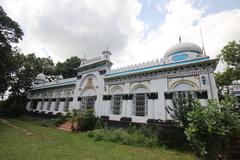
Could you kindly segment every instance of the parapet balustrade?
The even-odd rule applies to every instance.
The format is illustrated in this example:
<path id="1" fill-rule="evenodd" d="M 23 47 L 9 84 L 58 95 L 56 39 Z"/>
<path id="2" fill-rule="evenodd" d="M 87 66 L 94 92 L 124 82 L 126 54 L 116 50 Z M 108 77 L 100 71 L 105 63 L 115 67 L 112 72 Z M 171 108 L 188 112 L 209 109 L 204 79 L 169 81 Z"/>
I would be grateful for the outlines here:
<path id="1" fill-rule="evenodd" d="M 108 74 L 121 72 L 135 69 L 139 69 L 149 67 L 159 65 L 164 63 L 161 63 L 162 59 L 161 61 L 158 59 L 154 60 L 145 62 L 132 65 L 128 66 L 126 66 L 114 69 L 108 71 Z"/>

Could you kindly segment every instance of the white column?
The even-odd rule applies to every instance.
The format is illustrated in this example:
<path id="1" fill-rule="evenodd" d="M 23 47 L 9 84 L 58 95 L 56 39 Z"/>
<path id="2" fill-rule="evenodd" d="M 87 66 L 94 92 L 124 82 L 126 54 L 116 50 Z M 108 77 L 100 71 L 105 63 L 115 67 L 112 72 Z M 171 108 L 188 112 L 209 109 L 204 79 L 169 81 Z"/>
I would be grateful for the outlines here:
<path id="1" fill-rule="evenodd" d="M 152 99 L 148 99 L 148 117 L 149 119 L 153 119 L 154 117 L 154 100 Z"/>
<path id="2" fill-rule="evenodd" d="M 73 100 L 70 106 L 69 105 L 69 110 L 75 109 L 79 109 L 78 104 L 78 99 L 77 101 L 79 94 L 80 96 L 80 89 L 79 91 L 81 80 L 77 80 L 75 86 L 74 90 L 74 94 L 71 96 L 73 96 Z M 64 94 L 63 92 L 62 94 Z"/>
<path id="3" fill-rule="evenodd" d="M 28 103 L 27 101 L 27 107 L 26 107 L 28 111 L 30 108 L 31 104 L 30 100 Z"/>
<path id="4" fill-rule="evenodd" d="M 111 108 L 111 102 L 112 101 L 108 100 L 106 102 L 105 114 L 108 116 L 109 116 Z"/>
<path id="5" fill-rule="evenodd" d="M 99 116 L 105 116 L 106 115 L 105 112 L 106 105 L 106 101 L 103 100 L 101 104 L 101 114 L 100 112 L 101 115 Z"/>
<path id="6" fill-rule="evenodd" d="M 121 113 L 122 117 L 127 117 L 127 100 L 122 100 L 122 115 Z"/>
<path id="7" fill-rule="evenodd" d="M 132 104 L 132 100 L 127 100 L 127 108 L 126 106 L 127 110 L 127 117 L 132 117 L 132 106 L 133 108 Z"/>

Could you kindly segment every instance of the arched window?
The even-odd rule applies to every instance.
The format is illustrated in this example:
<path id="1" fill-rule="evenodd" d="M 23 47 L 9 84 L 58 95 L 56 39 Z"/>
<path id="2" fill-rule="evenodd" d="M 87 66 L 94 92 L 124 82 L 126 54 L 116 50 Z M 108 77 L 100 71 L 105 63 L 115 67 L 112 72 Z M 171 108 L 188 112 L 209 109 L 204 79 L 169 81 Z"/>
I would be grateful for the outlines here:
<path id="1" fill-rule="evenodd" d="M 174 90 L 179 91 L 192 90 L 194 89 L 193 86 L 187 83 L 181 83 L 179 84 L 174 87 Z"/>
<path id="2" fill-rule="evenodd" d="M 112 88 L 110 92 L 112 94 L 111 105 L 111 113 L 115 115 L 120 115 L 122 111 L 122 99 L 123 89 L 121 87 L 117 86 L 113 88 Z"/>
<path id="3" fill-rule="evenodd" d="M 142 85 L 140 85 L 133 88 L 133 115 L 138 116 L 147 116 L 148 112 L 148 99 L 147 95 L 148 91 L 149 91 L 147 87 Z"/>

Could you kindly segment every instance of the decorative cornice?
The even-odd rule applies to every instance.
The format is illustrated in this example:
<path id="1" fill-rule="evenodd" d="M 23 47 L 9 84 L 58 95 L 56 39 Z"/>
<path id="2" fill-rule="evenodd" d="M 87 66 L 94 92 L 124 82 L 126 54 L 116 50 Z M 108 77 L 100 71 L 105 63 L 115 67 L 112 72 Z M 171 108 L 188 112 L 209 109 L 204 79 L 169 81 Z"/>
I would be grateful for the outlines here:
<path id="1" fill-rule="evenodd" d="M 186 66 L 200 64 L 205 63 L 209 63 L 214 64 L 214 70 L 216 66 L 216 61 L 217 63 L 218 59 L 209 59 L 209 57 L 203 57 L 201 58 L 184 61 L 177 62 L 173 63 L 169 63 L 165 64 L 154 65 L 154 62 L 151 63 L 149 62 L 144 65 L 144 67 L 141 67 L 141 64 L 140 67 L 134 65 L 126 67 L 123 67 L 123 69 L 117 69 L 108 71 L 108 72 L 105 79 L 111 78 L 114 77 L 119 77 L 131 74 L 136 74 L 141 73 L 152 72 L 156 70 L 164 70 L 173 68 Z"/>
<path id="2" fill-rule="evenodd" d="M 179 77 L 194 76 L 202 74 L 213 73 L 214 69 L 212 65 L 213 64 L 203 64 L 200 66 L 196 66 L 198 65 L 194 64 L 190 66 L 184 66 L 166 69 L 164 70 L 157 70 L 150 72 L 141 73 L 130 75 L 126 75 L 119 77 L 114 77 L 105 79 L 105 84 L 109 85 L 124 84 L 122 83 L 137 82 L 148 81 L 156 79 L 173 78 Z"/>

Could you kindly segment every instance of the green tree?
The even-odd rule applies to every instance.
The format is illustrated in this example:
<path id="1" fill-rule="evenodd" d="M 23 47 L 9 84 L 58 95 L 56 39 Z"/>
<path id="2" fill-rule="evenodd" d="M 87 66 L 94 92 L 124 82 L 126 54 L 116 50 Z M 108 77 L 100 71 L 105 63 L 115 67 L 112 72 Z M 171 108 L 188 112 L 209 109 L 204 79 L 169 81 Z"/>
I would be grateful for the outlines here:
<path id="1" fill-rule="evenodd" d="M 33 80 L 35 79 L 36 75 L 40 73 L 44 70 L 44 73 L 50 75 L 54 73 L 54 65 L 53 61 L 49 58 L 40 58 L 35 56 L 35 54 L 31 54 L 25 55 L 18 50 L 15 50 L 14 54 L 13 55 L 13 64 L 14 69 L 12 73 L 12 78 L 11 87 L 10 91 L 11 91 L 13 95 L 24 95 L 26 96 L 28 91 L 32 85 Z"/>
<path id="2" fill-rule="evenodd" d="M 230 96 L 226 96 L 224 100 L 219 103 L 218 101 L 214 100 L 209 101 L 208 106 L 206 107 L 201 106 L 200 103 L 196 103 L 194 110 L 188 113 L 188 119 L 189 123 L 185 131 L 187 138 L 191 143 L 198 154 L 199 155 L 208 159 L 218 159 L 222 156 L 223 146 L 224 141 L 228 138 L 228 136 L 240 127 L 240 117 L 239 113 L 235 111 L 235 102 L 234 98 Z"/>
<path id="3" fill-rule="evenodd" d="M 218 57 L 222 60 L 221 61 L 227 64 L 227 66 L 223 73 L 219 72 L 215 74 L 216 78 L 217 86 L 218 86 L 220 90 L 224 87 L 229 85 L 233 82 L 232 81 L 240 79 L 240 43 L 235 41 L 230 41 L 221 51 L 221 55 L 220 53 Z"/>
<path id="4" fill-rule="evenodd" d="M 229 66 L 227 67 L 232 67 L 236 69 L 236 70 L 240 70 L 240 42 L 232 41 L 230 42 L 225 46 L 224 47 L 221 51 L 220 58 Z"/>
<path id="5" fill-rule="evenodd" d="M 75 56 L 76 57 L 71 57 L 66 60 L 66 61 L 62 63 L 63 62 L 58 62 L 56 65 L 55 75 L 59 75 L 62 74 L 64 78 L 68 78 L 75 77 L 77 76 L 77 72 L 76 72 L 75 68 L 79 67 L 81 62 L 80 58 L 79 58 Z"/>
<path id="6" fill-rule="evenodd" d="M 0 54 L 1 52 L 0 61 L 0 95 L 3 99 L 3 96 L 5 92 L 8 88 L 10 84 L 11 79 L 12 65 L 12 50 L 11 43 L 17 43 L 22 39 L 23 33 L 18 24 L 9 17 L 7 15 L 1 6 L 0 7 Z"/>
<path id="7" fill-rule="evenodd" d="M 193 111 L 195 103 L 194 100 L 193 94 L 190 92 L 176 92 L 173 98 L 172 103 L 173 105 L 171 106 L 167 106 L 166 109 L 169 114 L 170 114 L 171 118 L 177 122 L 180 126 L 180 127 L 184 128 L 188 125 L 188 121 L 187 116 L 188 112 Z"/>

